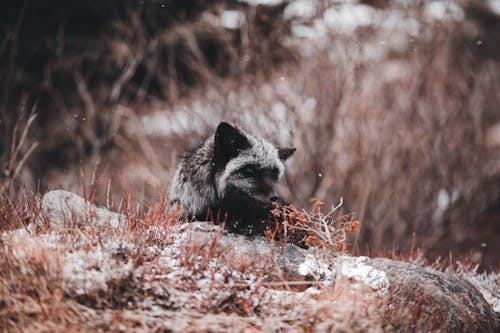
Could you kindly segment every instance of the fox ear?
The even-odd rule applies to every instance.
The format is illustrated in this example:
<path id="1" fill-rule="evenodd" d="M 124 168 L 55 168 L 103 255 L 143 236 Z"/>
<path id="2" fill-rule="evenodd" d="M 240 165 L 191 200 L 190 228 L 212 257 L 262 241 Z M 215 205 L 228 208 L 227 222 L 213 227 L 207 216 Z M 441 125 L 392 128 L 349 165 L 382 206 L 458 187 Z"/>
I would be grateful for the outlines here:
<path id="1" fill-rule="evenodd" d="M 221 122 L 217 127 L 214 140 L 214 150 L 213 161 L 215 164 L 216 169 L 220 170 L 233 158 L 237 157 L 241 150 L 247 149 L 251 146 L 244 134 L 236 128 L 225 122 Z"/>
<path id="2" fill-rule="evenodd" d="M 296 148 L 278 148 L 278 155 L 279 157 L 282 161 L 286 161 L 296 150 Z"/>

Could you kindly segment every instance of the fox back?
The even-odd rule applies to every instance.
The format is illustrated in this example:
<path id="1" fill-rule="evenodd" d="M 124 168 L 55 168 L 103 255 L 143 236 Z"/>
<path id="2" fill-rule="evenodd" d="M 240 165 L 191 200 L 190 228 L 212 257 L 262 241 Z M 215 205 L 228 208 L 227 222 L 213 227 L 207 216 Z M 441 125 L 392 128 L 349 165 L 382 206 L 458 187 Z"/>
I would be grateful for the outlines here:
<path id="1" fill-rule="evenodd" d="M 201 220 L 218 217 L 221 221 L 225 219 L 229 230 L 245 233 L 253 233 L 261 221 L 267 218 L 272 207 L 272 202 L 280 199 L 276 193 L 275 188 L 284 171 L 284 163 L 294 152 L 296 148 L 277 148 L 266 140 L 252 136 L 241 129 L 222 122 L 218 126 L 214 136 L 198 145 L 186 150 L 181 157 L 171 184 L 169 195 L 172 202 L 182 205 L 182 216 Z"/>

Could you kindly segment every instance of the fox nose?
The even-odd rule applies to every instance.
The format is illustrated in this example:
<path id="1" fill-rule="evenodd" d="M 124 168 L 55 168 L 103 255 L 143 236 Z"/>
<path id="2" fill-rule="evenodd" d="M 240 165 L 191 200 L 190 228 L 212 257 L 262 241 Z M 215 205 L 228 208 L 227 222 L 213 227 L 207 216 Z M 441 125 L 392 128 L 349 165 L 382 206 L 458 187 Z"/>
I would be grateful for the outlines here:
<path id="1" fill-rule="evenodd" d="M 268 198 L 273 202 L 275 202 L 279 200 L 279 196 L 275 193 L 273 194 Z"/>

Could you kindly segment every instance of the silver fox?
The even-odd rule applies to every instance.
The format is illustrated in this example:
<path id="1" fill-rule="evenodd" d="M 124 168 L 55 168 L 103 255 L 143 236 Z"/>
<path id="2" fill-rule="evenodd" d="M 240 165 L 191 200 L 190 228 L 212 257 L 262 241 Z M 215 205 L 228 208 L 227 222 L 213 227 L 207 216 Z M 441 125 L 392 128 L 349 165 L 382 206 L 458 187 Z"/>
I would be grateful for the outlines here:
<path id="1" fill-rule="evenodd" d="M 275 188 L 284 171 L 284 162 L 295 152 L 296 148 L 277 148 L 264 139 L 255 137 L 245 132 L 241 129 L 223 122 L 218 125 L 214 136 L 209 138 L 200 144 L 185 151 L 181 157 L 172 180 L 169 195 L 172 203 L 180 204 L 182 208 L 182 216 L 200 220 L 213 219 L 217 222 L 226 222 L 226 227 L 231 231 L 249 234 L 257 232 L 259 228 L 259 223 L 267 218 L 272 207 L 272 202 L 279 200 Z"/>

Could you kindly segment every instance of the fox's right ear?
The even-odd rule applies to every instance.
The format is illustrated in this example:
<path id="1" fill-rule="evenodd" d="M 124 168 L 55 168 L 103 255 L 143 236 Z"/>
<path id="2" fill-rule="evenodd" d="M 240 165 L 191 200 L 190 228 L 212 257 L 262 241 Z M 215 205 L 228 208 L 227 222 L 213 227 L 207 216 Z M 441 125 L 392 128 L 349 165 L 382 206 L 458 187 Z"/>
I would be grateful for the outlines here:
<path id="1" fill-rule="evenodd" d="M 231 159 L 237 157 L 240 151 L 249 148 L 251 146 L 244 134 L 236 128 L 225 122 L 221 122 L 217 127 L 214 140 L 214 151 L 213 162 L 217 170 L 223 169 Z"/>
<path id="2" fill-rule="evenodd" d="M 286 161 L 296 150 L 296 148 L 278 148 L 278 154 L 279 158 L 283 161 Z"/>

